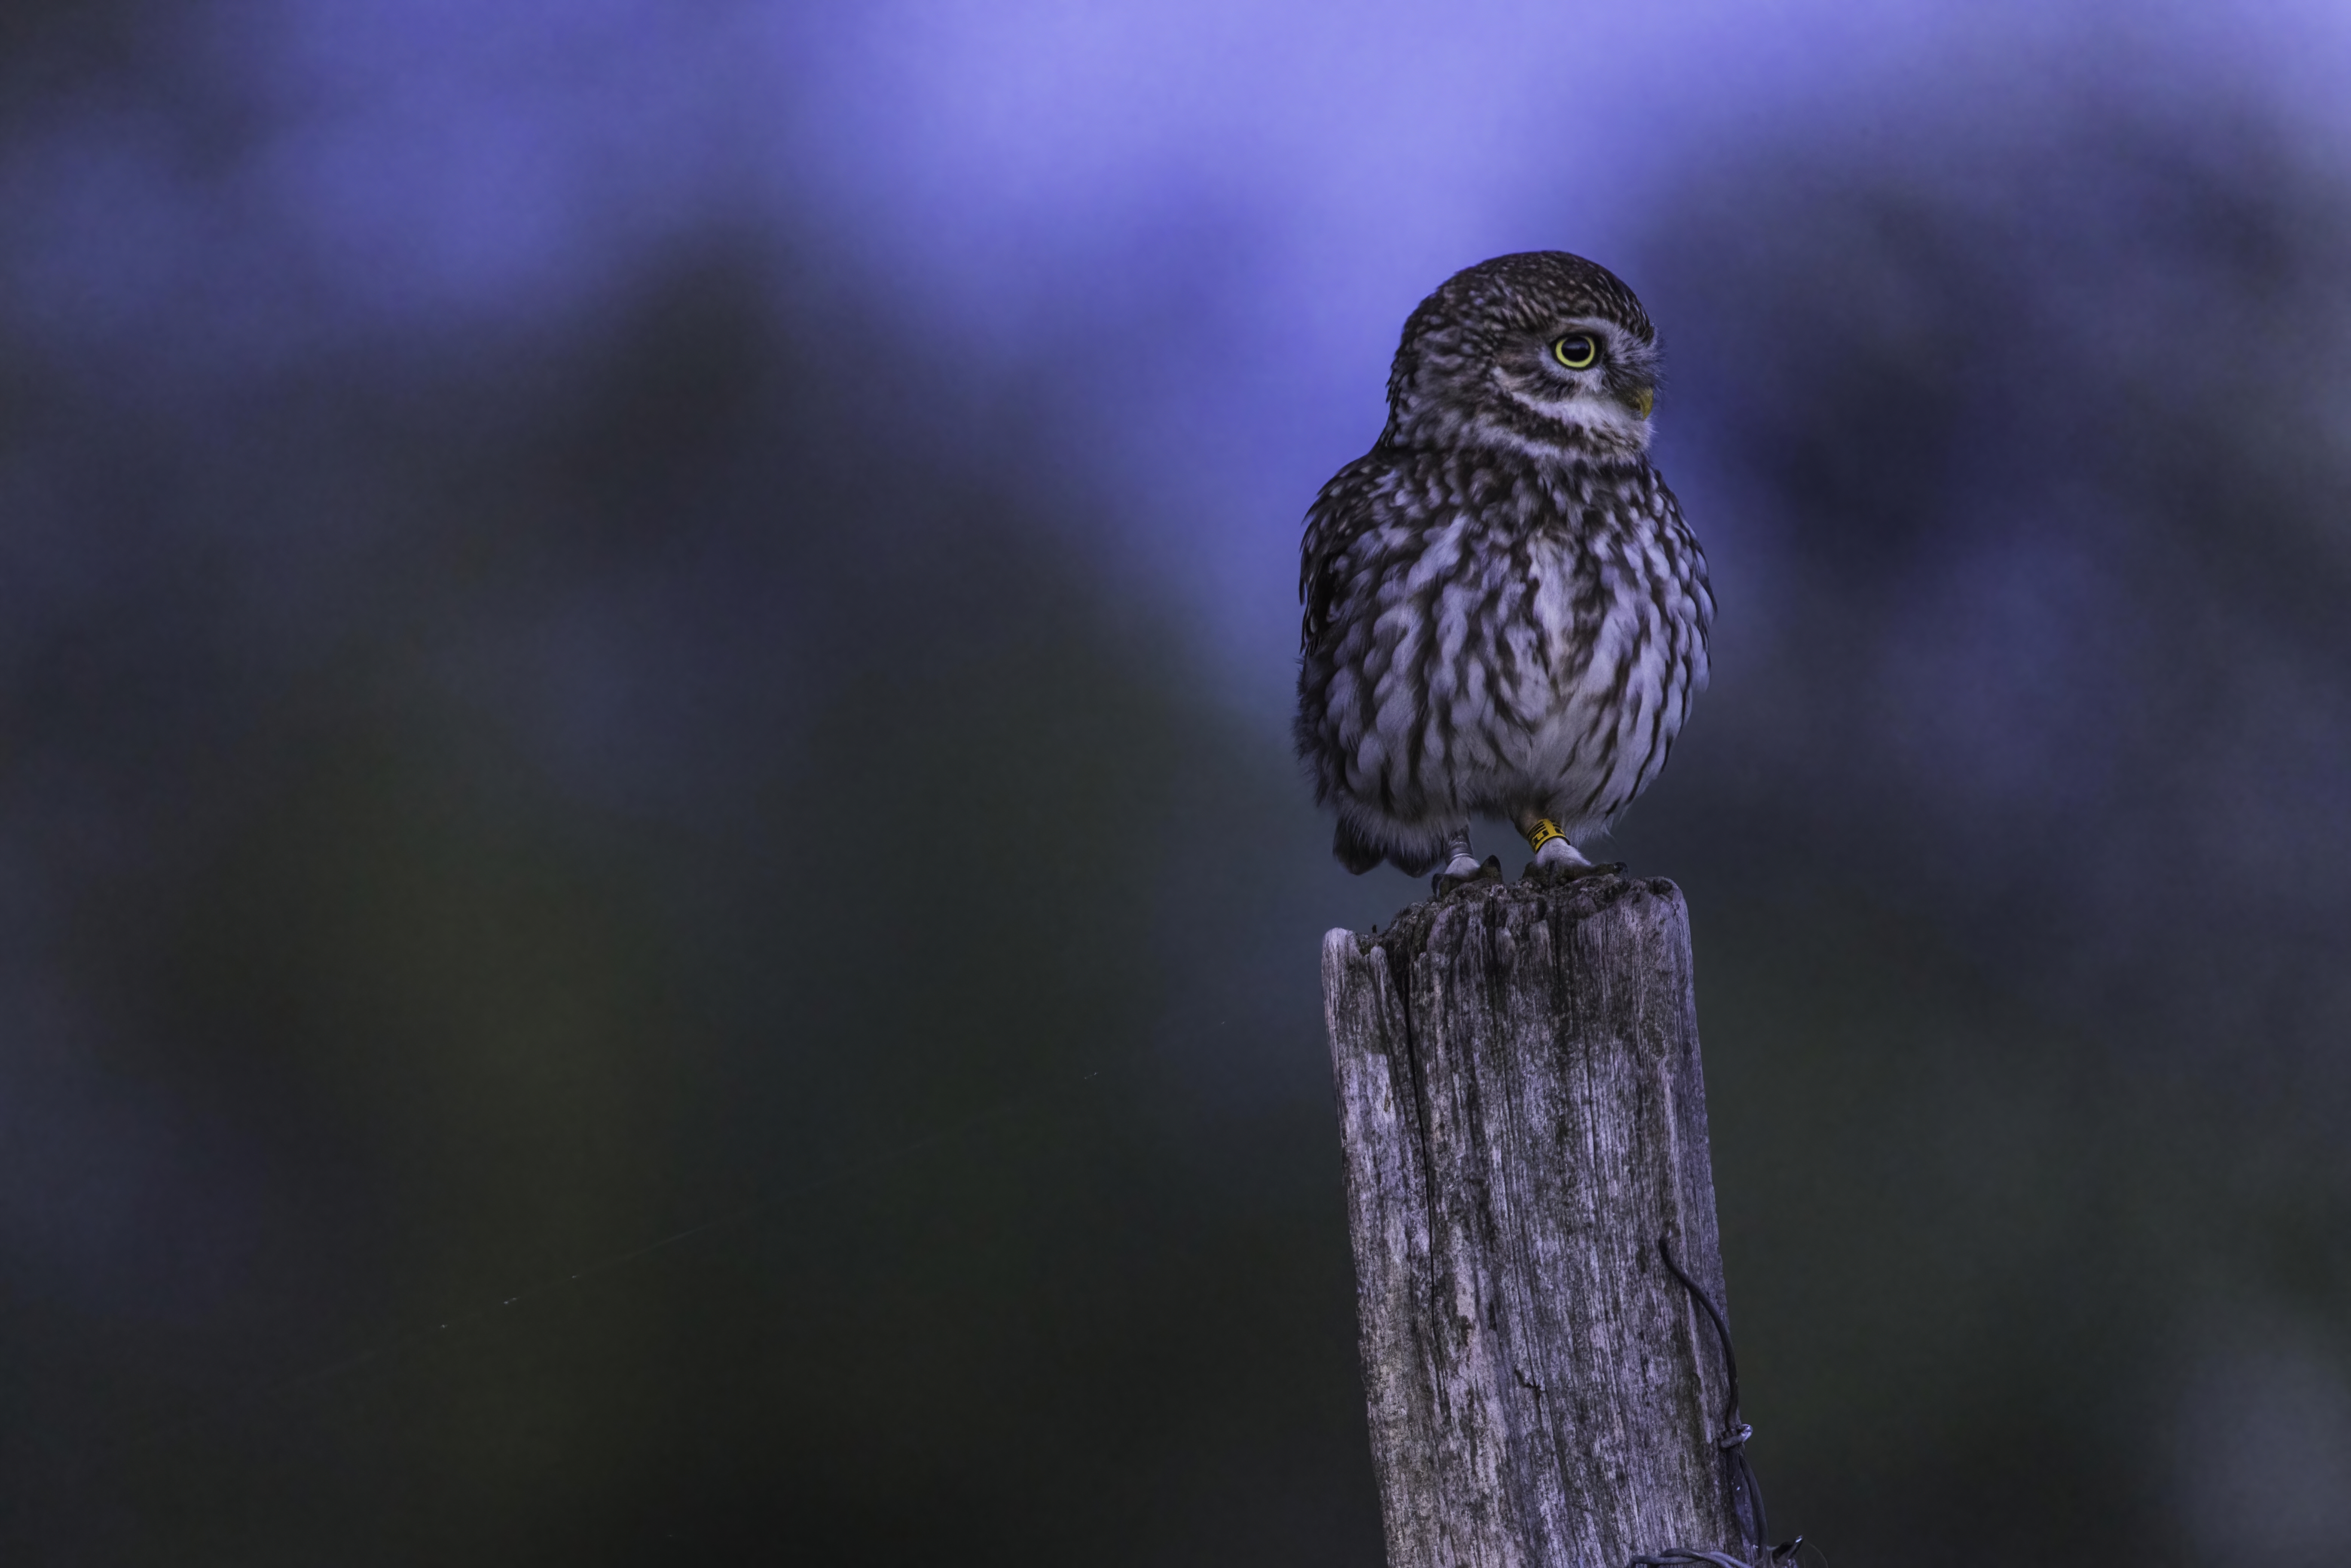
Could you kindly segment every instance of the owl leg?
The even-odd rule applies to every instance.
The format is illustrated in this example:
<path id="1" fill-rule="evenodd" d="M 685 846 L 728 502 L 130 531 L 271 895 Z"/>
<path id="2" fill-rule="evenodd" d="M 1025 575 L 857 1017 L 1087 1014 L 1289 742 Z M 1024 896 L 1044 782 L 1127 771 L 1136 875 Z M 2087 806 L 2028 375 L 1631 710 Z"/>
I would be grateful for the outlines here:
<path id="1" fill-rule="evenodd" d="M 1465 822 L 1447 836 L 1445 865 L 1432 880 L 1433 892 L 1439 896 L 1470 882 L 1487 878 L 1500 880 L 1499 859 L 1492 857 L 1481 864 L 1471 853 L 1468 828 Z"/>

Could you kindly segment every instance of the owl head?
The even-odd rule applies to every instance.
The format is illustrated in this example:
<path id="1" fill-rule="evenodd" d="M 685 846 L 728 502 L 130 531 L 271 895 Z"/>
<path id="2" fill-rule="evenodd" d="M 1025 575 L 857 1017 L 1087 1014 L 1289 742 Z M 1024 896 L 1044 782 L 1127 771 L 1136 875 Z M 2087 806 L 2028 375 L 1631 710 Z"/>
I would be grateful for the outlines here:
<path id="1" fill-rule="evenodd" d="M 1527 252 L 1497 257 L 1457 273 L 1420 303 L 1406 323 L 1388 384 L 1390 413 L 1382 444 L 1403 447 L 1488 446 L 1559 460 L 1636 457 L 1647 448 L 1658 361 L 1654 329 L 1637 299 L 1620 279 L 1594 263 L 1563 252 Z"/>

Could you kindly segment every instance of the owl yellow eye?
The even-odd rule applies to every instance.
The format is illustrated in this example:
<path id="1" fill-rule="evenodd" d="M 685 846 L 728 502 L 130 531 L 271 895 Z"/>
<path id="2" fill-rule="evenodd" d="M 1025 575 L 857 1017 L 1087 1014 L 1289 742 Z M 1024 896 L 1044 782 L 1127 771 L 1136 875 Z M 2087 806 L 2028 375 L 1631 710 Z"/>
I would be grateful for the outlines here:
<path id="1" fill-rule="evenodd" d="M 1593 365 L 1598 356 L 1598 344 L 1590 335 L 1572 334 L 1556 340 L 1552 346 L 1552 356 L 1563 366 L 1573 370 L 1587 369 Z"/>

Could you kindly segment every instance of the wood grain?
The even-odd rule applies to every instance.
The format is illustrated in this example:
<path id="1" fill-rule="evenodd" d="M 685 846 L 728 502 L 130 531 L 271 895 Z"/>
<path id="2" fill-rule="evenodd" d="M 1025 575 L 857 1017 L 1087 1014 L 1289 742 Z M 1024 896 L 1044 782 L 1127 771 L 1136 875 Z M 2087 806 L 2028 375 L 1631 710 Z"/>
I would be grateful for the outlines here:
<path id="1" fill-rule="evenodd" d="M 1726 1388 L 1711 1326 L 1658 1258 L 1659 1237 L 1719 1304 L 1724 1304 L 1686 907 L 1672 883 L 1604 874 L 1564 885 L 1479 883 L 1407 911 L 1385 935 L 1328 934 L 1322 977 L 1345 1155 L 1365 1388 L 1391 1568 L 1621 1568 L 1635 1555 L 1677 1547 L 1742 1553 L 1716 1443 Z"/>

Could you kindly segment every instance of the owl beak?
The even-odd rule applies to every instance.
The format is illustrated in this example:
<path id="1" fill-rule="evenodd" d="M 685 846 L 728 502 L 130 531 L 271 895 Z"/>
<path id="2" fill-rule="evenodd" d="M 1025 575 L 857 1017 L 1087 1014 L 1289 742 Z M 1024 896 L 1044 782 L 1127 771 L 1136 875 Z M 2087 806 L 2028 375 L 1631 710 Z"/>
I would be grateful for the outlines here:
<path id="1" fill-rule="evenodd" d="M 1639 418 L 1647 419 L 1651 414 L 1654 404 L 1654 389 L 1644 385 L 1624 394 L 1623 401 Z"/>

